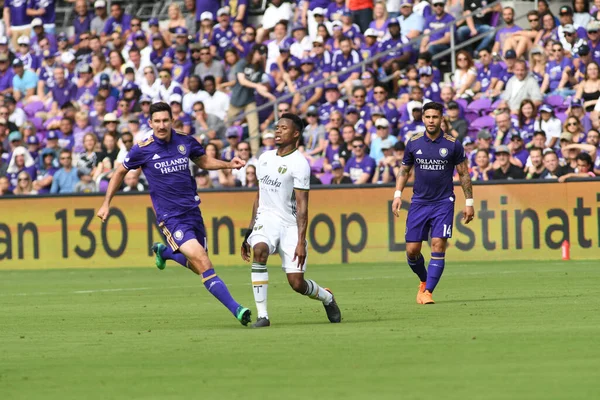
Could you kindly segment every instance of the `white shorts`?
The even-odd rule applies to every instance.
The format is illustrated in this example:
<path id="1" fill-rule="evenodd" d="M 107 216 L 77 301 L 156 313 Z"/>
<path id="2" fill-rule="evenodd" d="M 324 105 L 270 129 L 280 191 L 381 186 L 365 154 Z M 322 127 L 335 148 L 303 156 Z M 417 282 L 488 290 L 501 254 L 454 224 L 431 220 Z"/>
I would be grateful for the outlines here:
<path id="1" fill-rule="evenodd" d="M 271 255 L 278 252 L 282 260 L 282 268 L 285 273 L 304 273 L 306 269 L 306 261 L 300 269 L 298 266 L 298 261 L 293 261 L 296 247 L 298 242 L 298 229 L 296 225 L 288 226 L 284 225 L 275 217 L 262 214 L 258 217 L 254 225 L 253 231 L 247 240 L 251 247 L 261 243 L 267 244 Z"/>

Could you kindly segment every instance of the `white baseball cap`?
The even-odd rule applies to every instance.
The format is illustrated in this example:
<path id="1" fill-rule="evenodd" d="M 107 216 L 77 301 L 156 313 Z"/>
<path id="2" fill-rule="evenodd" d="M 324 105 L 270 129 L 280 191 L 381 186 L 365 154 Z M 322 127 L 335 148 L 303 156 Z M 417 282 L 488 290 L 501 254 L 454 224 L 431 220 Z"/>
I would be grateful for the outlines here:
<path id="1" fill-rule="evenodd" d="M 377 32 L 372 28 L 369 28 L 365 31 L 364 36 L 367 37 L 377 37 L 379 36 Z"/>
<path id="2" fill-rule="evenodd" d="M 314 9 L 313 9 L 312 13 L 314 14 L 312 15 L 317 15 L 324 16 L 325 14 L 325 10 L 323 8 L 319 7 L 318 7 Z"/>
<path id="3" fill-rule="evenodd" d="M 41 18 L 37 17 L 33 19 L 31 23 L 31 27 L 42 26 L 43 26 L 43 22 L 42 22 Z"/>
<path id="4" fill-rule="evenodd" d="M 29 45 L 30 43 L 30 38 L 27 36 L 21 36 L 17 39 L 17 43 L 20 45 L 23 44 Z"/>
<path id="5" fill-rule="evenodd" d="M 377 127 L 389 127 L 389 123 L 387 119 L 383 118 L 380 118 L 376 120 L 375 125 Z"/>
<path id="6" fill-rule="evenodd" d="M 64 52 L 61 56 L 61 62 L 64 64 L 69 64 L 74 61 L 75 61 L 75 57 L 73 53 L 66 51 L 68 52 Z"/>
<path id="7" fill-rule="evenodd" d="M 180 94 L 174 93 L 175 94 L 171 94 L 169 98 L 169 104 L 171 104 L 175 102 L 181 104 L 182 102 L 182 97 Z"/>
<path id="8" fill-rule="evenodd" d="M 223 15 L 230 15 L 230 12 L 229 7 L 226 6 L 221 8 L 217 10 L 217 16 L 219 17 Z"/>
<path id="9" fill-rule="evenodd" d="M 94 4 L 94 8 L 105 8 L 106 6 L 106 2 L 103 0 L 96 0 Z"/>
<path id="10" fill-rule="evenodd" d="M 323 38 L 320 36 L 318 36 L 313 39 L 312 43 L 316 43 L 323 44 L 324 42 Z"/>
<path id="11" fill-rule="evenodd" d="M 214 19 L 214 18 L 213 14 L 209 11 L 206 11 L 202 13 L 200 19 L 202 21 L 206 20 L 210 20 L 213 21 Z"/>

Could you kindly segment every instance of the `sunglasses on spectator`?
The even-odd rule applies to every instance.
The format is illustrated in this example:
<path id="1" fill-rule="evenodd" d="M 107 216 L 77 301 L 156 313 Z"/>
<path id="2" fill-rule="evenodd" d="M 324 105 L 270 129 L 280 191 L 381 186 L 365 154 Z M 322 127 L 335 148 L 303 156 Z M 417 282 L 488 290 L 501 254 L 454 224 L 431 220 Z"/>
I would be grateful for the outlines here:
<path id="1" fill-rule="evenodd" d="M 352 97 L 357 98 L 365 98 L 365 95 L 355 95 Z"/>
<path id="2" fill-rule="evenodd" d="M 203 56 L 211 54 L 210 53 L 205 51 L 206 52 L 202 52 L 201 50 L 200 55 Z"/>
<path id="3" fill-rule="evenodd" d="M 387 129 L 387 127 L 383 126 L 377 126 L 376 129 L 380 130 Z"/>
<path id="4" fill-rule="evenodd" d="M 444 7 L 444 4 L 442 3 L 436 3 L 438 4 L 433 4 L 433 7 Z"/>
<path id="5" fill-rule="evenodd" d="M 572 36 L 573 34 L 568 32 L 564 32 L 564 35 L 567 36 Z"/>
<path id="6" fill-rule="evenodd" d="M 27 178 L 18 178 L 18 180 L 19 182 L 24 181 L 28 181 L 31 179 Z"/>
<path id="7" fill-rule="evenodd" d="M 590 34 L 596 34 L 599 32 L 596 30 L 588 30 L 587 33 Z"/>
<path id="8" fill-rule="evenodd" d="M 122 141 L 124 144 L 129 143 L 133 143 L 133 140 L 131 139 L 127 139 L 129 140 L 122 140 Z"/>
<path id="9" fill-rule="evenodd" d="M 568 125 L 566 126 L 578 126 L 578 123 L 576 122 L 571 122 L 566 124 Z"/>
<path id="10" fill-rule="evenodd" d="M 167 78 L 170 76 L 167 74 L 159 74 L 159 77 L 162 78 Z"/>
<path id="11" fill-rule="evenodd" d="M 80 37 L 80 39 L 81 41 L 88 40 L 91 38 L 88 36 L 84 36 Z"/>
<path id="12" fill-rule="evenodd" d="M 60 157 L 60 160 L 70 160 L 73 158 L 69 156 L 66 157 Z"/>
<path id="13" fill-rule="evenodd" d="M 139 23 L 131 23 L 130 26 L 133 27 L 141 27 L 141 24 Z"/>
<path id="14" fill-rule="evenodd" d="M 313 43 L 313 47 L 325 47 L 323 45 L 319 43 L 315 43 L 314 45 Z"/>
<path id="15" fill-rule="evenodd" d="M 202 112 L 205 110 L 201 108 L 197 108 L 192 110 L 195 112 Z"/>
<path id="16" fill-rule="evenodd" d="M 243 150 L 243 152 L 250 151 L 250 149 L 248 148 L 238 148 L 238 151 L 242 152 Z"/>
<path id="17" fill-rule="evenodd" d="M 364 145 L 362 144 L 360 145 L 353 145 L 353 148 L 360 149 L 364 148 Z"/>
<path id="18" fill-rule="evenodd" d="M 533 18 L 528 20 L 530 22 L 535 22 L 539 21 L 539 18 Z"/>
<path id="19" fill-rule="evenodd" d="M 29 45 L 27 44 L 19 44 L 20 47 L 29 47 Z"/>

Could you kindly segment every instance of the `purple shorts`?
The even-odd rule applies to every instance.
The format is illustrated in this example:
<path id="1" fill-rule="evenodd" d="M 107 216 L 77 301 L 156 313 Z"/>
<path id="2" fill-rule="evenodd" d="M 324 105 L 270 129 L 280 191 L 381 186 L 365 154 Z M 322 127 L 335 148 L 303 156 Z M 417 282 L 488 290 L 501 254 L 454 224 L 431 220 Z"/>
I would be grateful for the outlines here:
<path id="1" fill-rule="evenodd" d="M 168 244 L 174 252 L 178 251 L 181 245 L 190 240 L 195 239 L 207 250 L 207 243 L 206 232 L 202 216 L 199 208 L 195 208 L 187 213 L 182 215 L 172 217 L 160 223 L 159 226 Z"/>
<path id="2" fill-rule="evenodd" d="M 452 226 L 454 218 L 454 202 L 443 202 L 431 204 L 423 203 L 411 203 L 408 213 L 406 224 L 405 242 L 417 242 L 428 241 L 430 232 L 432 238 L 452 238 Z"/>

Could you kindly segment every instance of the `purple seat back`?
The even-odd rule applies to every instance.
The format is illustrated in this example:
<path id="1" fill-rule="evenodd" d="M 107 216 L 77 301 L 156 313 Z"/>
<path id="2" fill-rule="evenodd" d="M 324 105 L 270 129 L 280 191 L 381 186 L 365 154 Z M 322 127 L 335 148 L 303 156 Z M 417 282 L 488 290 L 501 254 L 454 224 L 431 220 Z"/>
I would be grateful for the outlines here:
<path id="1" fill-rule="evenodd" d="M 34 117 L 36 113 L 45 110 L 45 108 L 44 103 L 40 101 L 36 101 L 28 104 L 23 108 L 28 117 Z"/>
<path id="2" fill-rule="evenodd" d="M 328 172 L 321 175 L 320 174 L 320 179 L 322 183 L 322 184 L 327 185 L 331 184 L 332 179 L 333 177 L 332 173 Z"/>
<path id="3" fill-rule="evenodd" d="M 477 130 L 477 131 L 484 128 L 490 129 L 494 127 L 495 123 L 495 119 L 493 117 L 489 116 L 483 116 L 478 118 L 472 122 L 469 129 Z"/>

